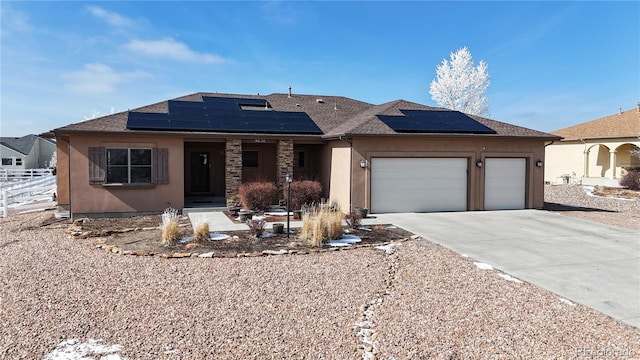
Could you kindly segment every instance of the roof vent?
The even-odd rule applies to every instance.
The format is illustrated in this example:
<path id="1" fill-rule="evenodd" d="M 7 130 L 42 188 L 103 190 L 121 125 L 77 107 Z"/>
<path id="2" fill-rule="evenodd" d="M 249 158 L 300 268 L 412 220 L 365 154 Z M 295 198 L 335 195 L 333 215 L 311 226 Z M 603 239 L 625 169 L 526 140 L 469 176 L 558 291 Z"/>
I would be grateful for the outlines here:
<path id="1" fill-rule="evenodd" d="M 337 101 L 334 101 L 334 110 L 338 110 L 337 103 Z"/>
<path id="2" fill-rule="evenodd" d="M 324 100 L 320 98 L 319 98 L 315 100 L 317 101 L 316 102 L 321 104 L 324 103 Z"/>
<path id="3" fill-rule="evenodd" d="M 288 97 L 291 98 L 292 94 L 292 88 L 290 85 L 288 88 Z"/>
<path id="4" fill-rule="evenodd" d="M 637 103 L 637 109 L 639 113 L 640 111 L 640 102 Z"/>
<path id="5" fill-rule="evenodd" d="M 619 115 L 622 115 L 622 109 L 623 108 L 619 107 Z"/>

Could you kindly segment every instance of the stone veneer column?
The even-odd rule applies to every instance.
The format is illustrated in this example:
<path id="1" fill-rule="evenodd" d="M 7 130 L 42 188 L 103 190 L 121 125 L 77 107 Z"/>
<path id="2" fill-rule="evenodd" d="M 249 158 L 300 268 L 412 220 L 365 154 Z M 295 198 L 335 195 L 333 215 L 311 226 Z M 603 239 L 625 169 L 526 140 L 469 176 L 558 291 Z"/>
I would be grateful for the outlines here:
<path id="1" fill-rule="evenodd" d="M 293 148 L 293 140 L 279 140 L 277 146 L 277 183 L 279 198 L 283 198 L 283 187 L 286 180 L 286 175 L 287 173 L 293 176 L 293 161 L 294 157 Z"/>
<path id="2" fill-rule="evenodd" d="M 233 207 L 239 205 L 239 190 L 242 180 L 242 139 L 226 139 L 225 154 L 225 189 L 226 203 L 227 207 Z"/>

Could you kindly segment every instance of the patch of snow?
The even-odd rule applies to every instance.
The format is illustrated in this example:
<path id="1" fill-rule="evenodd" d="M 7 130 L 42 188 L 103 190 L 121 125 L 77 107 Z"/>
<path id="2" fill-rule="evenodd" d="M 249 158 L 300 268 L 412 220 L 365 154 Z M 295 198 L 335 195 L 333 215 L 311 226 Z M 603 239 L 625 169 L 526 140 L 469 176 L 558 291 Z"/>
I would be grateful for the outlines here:
<path id="1" fill-rule="evenodd" d="M 169 346 L 165 346 L 165 349 L 164 354 L 175 354 L 179 352 L 179 350 L 178 349 L 174 349 Z"/>
<path id="2" fill-rule="evenodd" d="M 460 255 L 463 257 L 467 258 L 470 257 L 466 254 L 464 253 Z"/>
<path id="3" fill-rule="evenodd" d="M 180 244 L 185 244 L 190 242 L 194 239 L 191 237 L 184 237 L 180 239 L 176 242 Z"/>
<path id="4" fill-rule="evenodd" d="M 362 241 L 360 237 L 353 235 L 343 235 L 343 237 L 339 239 L 333 240 L 327 242 L 327 245 L 332 246 L 349 246 Z"/>
<path id="5" fill-rule="evenodd" d="M 358 230 L 368 231 L 372 231 L 373 230 L 369 227 L 361 226 L 357 228 L 359 229 Z"/>
<path id="6" fill-rule="evenodd" d="M 568 305 L 572 306 L 576 306 L 576 304 L 567 299 L 561 298 L 560 297 L 560 302 L 561 302 Z"/>
<path id="7" fill-rule="evenodd" d="M 474 265 L 478 268 L 482 270 L 493 270 L 493 266 L 490 265 L 485 263 L 478 262 L 474 262 Z"/>
<path id="8" fill-rule="evenodd" d="M 264 213 L 265 215 L 270 216 L 285 216 L 287 215 L 287 211 L 283 209 L 272 209 Z M 293 215 L 293 212 L 289 212 L 290 215 Z"/>
<path id="9" fill-rule="evenodd" d="M 391 254 L 395 252 L 395 248 L 400 245 L 402 245 L 399 243 L 391 243 L 389 244 L 380 246 L 376 246 L 375 249 L 379 250 L 383 250 L 385 253 L 386 254 Z"/>
<path id="10" fill-rule="evenodd" d="M 419 235 L 413 235 L 412 234 L 411 239 L 418 239 L 422 237 Z"/>
<path id="11" fill-rule="evenodd" d="M 326 244 L 330 246 L 336 247 L 349 246 L 353 244 L 351 243 L 345 242 L 340 240 L 332 240 L 326 243 Z"/>
<path id="12" fill-rule="evenodd" d="M 230 237 L 229 236 L 229 235 L 218 233 L 210 233 L 209 236 L 209 240 L 217 241 L 220 240 L 224 240 Z"/>
<path id="13" fill-rule="evenodd" d="M 260 237 L 263 238 L 268 238 L 275 237 L 276 235 L 272 233 L 268 232 L 263 232 Z"/>
<path id="14" fill-rule="evenodd" d="M 100 340 L 88 339 L 86 343 L 82 343 L 77 339 L 67 339 L 56 346 L 54 350 L 45 356 L 44 360 L 88 360 L 92 359 L 109 360 L 125 360 L 118 354 L 122 349 L 122 345 L 106 345 L 105 340 Z"/>
<path id="15" fill-rule="evenodd" d="M 504 274 L 500 273 L 497 275 L 508 281 L 510 281 L 521 284 L 524 282 L 520 280 L 507 274 Z"/>
<path id="16" fill-rule="evenodd" d="M 388 226 L 387 229 L 397 229 L 397 227 L 395 226 Z"/>

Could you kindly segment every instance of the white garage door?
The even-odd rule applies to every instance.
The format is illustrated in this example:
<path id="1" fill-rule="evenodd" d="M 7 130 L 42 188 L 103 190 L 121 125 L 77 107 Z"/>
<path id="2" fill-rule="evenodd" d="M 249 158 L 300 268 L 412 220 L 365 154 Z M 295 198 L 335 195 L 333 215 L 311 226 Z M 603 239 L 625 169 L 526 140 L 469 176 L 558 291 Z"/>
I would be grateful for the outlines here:
<path id="1" fill-rule="evenodd" d="M 446 211 L 467 211 L 467 191 L 468 177 L 467 172 L 468 160 L 464 158 L 372 158 L 371 163 L 371 211 L 375 213 Z"/>
<path id="2" fill-rule="evenodd" d="M 485 158 L 485 210 L 525 209 L 525 204 L 526 164 L 526 159 L 522 158 Z"/>

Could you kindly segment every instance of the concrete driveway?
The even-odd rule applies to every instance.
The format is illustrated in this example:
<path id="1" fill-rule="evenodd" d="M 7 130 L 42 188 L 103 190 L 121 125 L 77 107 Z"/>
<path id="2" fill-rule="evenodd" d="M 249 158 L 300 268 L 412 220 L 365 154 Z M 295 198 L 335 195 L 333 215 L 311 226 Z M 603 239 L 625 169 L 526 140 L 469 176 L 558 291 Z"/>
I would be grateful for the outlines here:
<path id="1" fill-rule="evenodd" d="M 376 214 L 375 223 L 391 223 L 481 262 L 487 263 L 513 276 L 555 292 L 562 297 L 593 308 L 631 325 L 640 327 L 640 232 L 579 219 L 539 210 L 434 213 Z"/>

